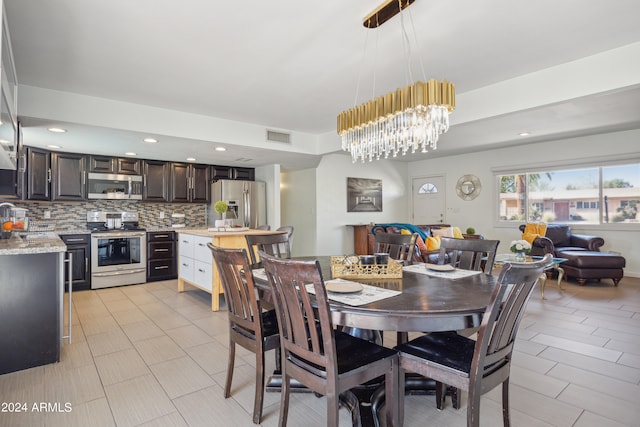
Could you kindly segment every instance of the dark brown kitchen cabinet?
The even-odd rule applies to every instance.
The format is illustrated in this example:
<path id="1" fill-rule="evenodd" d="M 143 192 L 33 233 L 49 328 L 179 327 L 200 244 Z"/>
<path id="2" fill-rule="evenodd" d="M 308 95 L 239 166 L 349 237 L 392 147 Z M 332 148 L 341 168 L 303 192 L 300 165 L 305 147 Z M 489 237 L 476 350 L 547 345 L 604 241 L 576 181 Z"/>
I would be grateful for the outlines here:
<path id="1" fill-rule="evenodd" d="M 86 156 L 82 154 L 72 153 L 57 153 L 52 153 L 51 164 L 52 162 L 52 200 L 81 201 L 86 199 Z"/>
<path id="2" fill-rule="evenodd" d="M 71 234 L 67 235 L 59 235 L 67 247 L 67 252 L 71 254 L 72 264 L 73 291 L 86 290 L 91 288 L 90 262 L 90 234 Z M 65 267 L 65 291 L 68 291 L 68 271 Z"/>
<path id="3" fill-rule="evenodd" d="M 170 163 L 162 161 L 150 160 L 145 160 L 143 163 L 143 177 L 144 181 L 143 190 L 143 200 L 157 202 L 169 202 L 169 196 Z"/>
<path id="4" fill-rule="evenodd" d="M 51 200 L 51 153 L 48 151 L 30 147 L 27 147 L 26 151 L 27 163 L 27 199 L 32 200 Z"/>
<path id="5" fill-rule="evenodd" d="M 177 278 L 176 243 L 176 233 L 173 231 L 165 232 L 148 232 L 147 235 L 147 281 L 169 280 Z"/>
<path id="6" fill-rule="evenodd" d="M 179 163 L 171 163 L 170 170 L 170 179 L 171 185 L 170 196 L 170 202 L 187 202 L 208 203 L 210 200 L 210 167 L 207 165 Z"/>
<path id="7" fill-rule="evenodd" d="M 139 175 L 141 170 L 141 161 L 137 159 L 125 158 L 117 158 L 108 156 L 90 155 L 89 160 L 88 171 L 94 173 L 111 173 L 122 174 Z"/>
<path id="8" fill-rule="evenodd" d="M 253 168 L 234 167 L 228 166 L 213 165 L 211 168 L 211 178 L 215 180 L 218 179 L 245 180 L 255 180 L 255 169 Z"/>

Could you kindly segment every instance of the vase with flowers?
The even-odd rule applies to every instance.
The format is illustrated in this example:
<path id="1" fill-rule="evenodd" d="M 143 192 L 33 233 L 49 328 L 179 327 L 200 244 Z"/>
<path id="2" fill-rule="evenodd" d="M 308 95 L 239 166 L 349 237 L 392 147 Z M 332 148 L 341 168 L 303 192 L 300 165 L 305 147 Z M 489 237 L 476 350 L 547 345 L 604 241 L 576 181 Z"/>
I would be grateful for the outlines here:
<path id="1" fill-rule="evenodd" d="M 526 259 L 526 255 L 530 253 L 531 249 L 531 245 L 528 241 L 524 240 L 515 240 L 511 242 L 510 247 L 511 252 L 515 253 L 515 262 L 524 262 Z"/>

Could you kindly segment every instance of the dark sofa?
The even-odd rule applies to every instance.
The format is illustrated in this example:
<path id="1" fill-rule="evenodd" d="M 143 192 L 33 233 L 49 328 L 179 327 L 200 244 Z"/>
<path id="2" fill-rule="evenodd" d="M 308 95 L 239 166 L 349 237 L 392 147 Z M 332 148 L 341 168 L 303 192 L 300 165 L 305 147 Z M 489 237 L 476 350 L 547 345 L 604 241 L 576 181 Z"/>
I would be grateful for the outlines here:
<path id="1" fill-rule="evenodd" d="M 573 234 L 569 225 L 557 224 L 548 224 L 546 232 L 544 237 L 537 237 L 532 244 L 531 254 L 541 256 L 550 253 L 559 258 L 565 258 L 566 262 L 560 265 L 566 276 L 575 278 L 581 286 L 591 279 L 598 280 L 604 278 L 612 279 L 616 287 L 623 276 L 623 269 L 626 264 L 625 258 L 620 255 L 599 251 L 605 242 L 603 238 L 589 235 Z M 524 232 L 526 225 L 519 226 L 520 231 Z"/>

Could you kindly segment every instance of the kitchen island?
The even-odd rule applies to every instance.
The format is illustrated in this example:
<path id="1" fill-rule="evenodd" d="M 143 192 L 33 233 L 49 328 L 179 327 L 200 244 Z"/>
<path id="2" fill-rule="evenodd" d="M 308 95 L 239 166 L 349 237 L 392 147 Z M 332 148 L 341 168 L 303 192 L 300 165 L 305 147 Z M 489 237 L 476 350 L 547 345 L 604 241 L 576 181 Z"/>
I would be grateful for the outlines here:
<path id="1" fill-rule="evenodd" d="M 257 235 L 283 234 L 285 231 L 256 230 L 254 229 L 238 231 L 208 231 L 208 229 L 198 229 L 194 230 L 179 230 L 178 292 L 184 292 L 186 283 L 212 294 L 212 311 L 218 311 L 220 294 L 222 294 L 223 290 L 219 275 L 214 265 L 212 254 L 206 244 L 211 243 L 216 246 L 227 248 L 247 248 L 245 236 L 250 234 Z"/>
<path id="2" fill-rule="evenodd" d="M 59 361 L 62 342 L 64 281 L 64 255 L 67 247 L 55 233 L 41 233 L 0 240 L 0 349 L 0 374 L 16 371 Z"/>

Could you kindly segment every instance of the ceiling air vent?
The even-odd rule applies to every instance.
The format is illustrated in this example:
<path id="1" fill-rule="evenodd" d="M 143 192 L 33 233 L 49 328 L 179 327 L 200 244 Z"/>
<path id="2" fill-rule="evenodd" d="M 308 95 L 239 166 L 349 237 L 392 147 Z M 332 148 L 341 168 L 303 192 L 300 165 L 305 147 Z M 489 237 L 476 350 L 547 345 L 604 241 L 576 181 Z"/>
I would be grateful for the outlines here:
<path id="1" fill-rule="evenodd" d="M 272 142 L 276 142 L 285 143 L 289 144 L 291 142 L 290 139 L 291 135 L 289 133 L 285 133 L 271 130 L 266 130 L 267 141 Z"/>

